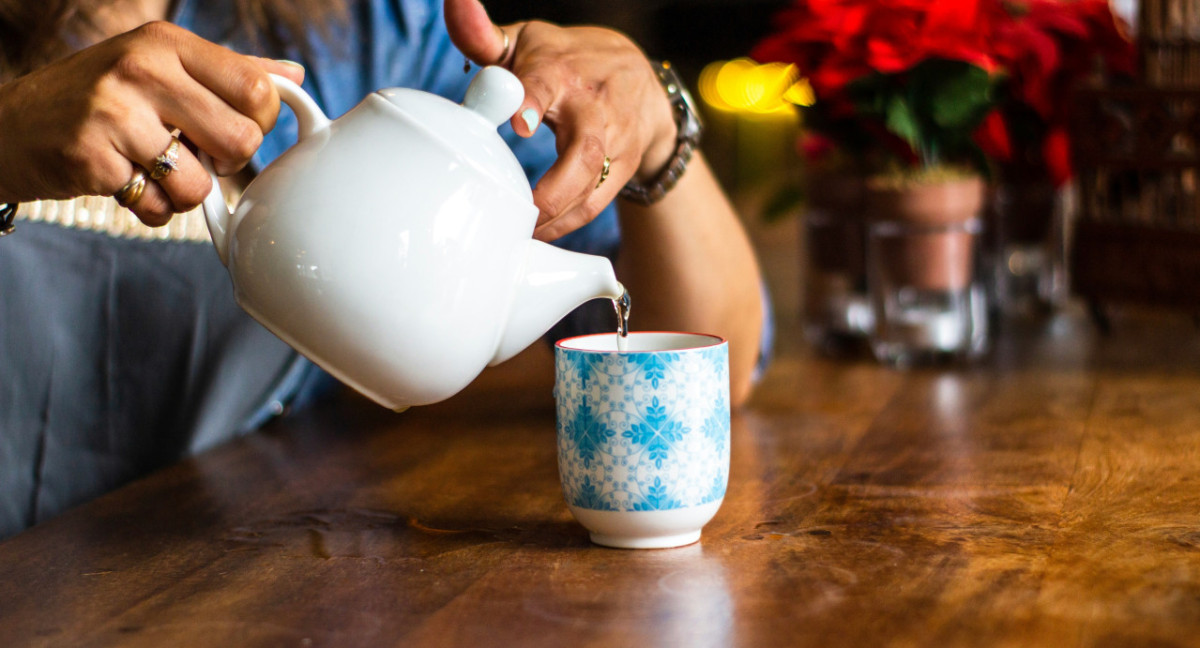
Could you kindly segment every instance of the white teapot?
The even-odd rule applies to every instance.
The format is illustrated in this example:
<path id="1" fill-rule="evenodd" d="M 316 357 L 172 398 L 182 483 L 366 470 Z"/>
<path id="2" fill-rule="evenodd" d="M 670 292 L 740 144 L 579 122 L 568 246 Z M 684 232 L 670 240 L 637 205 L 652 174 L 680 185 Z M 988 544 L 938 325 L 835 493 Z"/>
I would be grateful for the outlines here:
<path id="1" fill-rule="evenodd" d="M 440 401 L 460 391 L 487 366 L 503 362 L 528 346 L 577 305 L 596 297 L 618 298 L 623 291 L 607 258 L 565 251 L 531 238 L 538 212 L 524 171 L 495 128 L 512 116 L 523 100 L 523 86 L 508 70 L 489 66 L 474 79 L 461 106 L 425 91 L 397 88 L 378 91 L 333 122 L 299 86 L 281 77 L 272 78 L 282 98 L 298 115 L 299 141 L 253 179 L 231 214 L 216 183 L 203 208 L 216 250 L 231 275 L 238 304 L 269 330 L 330 373 L 382 405 L 394 409 Z"/>

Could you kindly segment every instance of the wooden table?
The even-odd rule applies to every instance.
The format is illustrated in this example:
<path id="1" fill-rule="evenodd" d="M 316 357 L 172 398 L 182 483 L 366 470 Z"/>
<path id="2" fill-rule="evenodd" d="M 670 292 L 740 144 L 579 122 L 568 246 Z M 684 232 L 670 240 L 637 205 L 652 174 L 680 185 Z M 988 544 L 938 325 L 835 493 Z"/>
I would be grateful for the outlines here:
<path id="1" fill-rule="evenodd" d="M 674 550 L 625 551 L 592 547 L 563 504 L 557 479 L 550 374 L 540 347 L 446 403 L 397 415 L 351 397 L 172 467 L 0 544 L 0 646 L 953 646 L 1180 646 L 1200 642 L 1200 335 L 1186 318 L 1118 316 L 1112 336 L 1102 337 L 1076 309 L 1049 320 L 1009 323 L 990 358 L 976 368 L 901 372 L 880 367 L 868 359 L 833 360 L 816 356 L 796 339 L 794 320 L 784 314 L 780 354 L 750 406 L 734 415 L 731 477 L 726 501 L 699 544 Z"/>

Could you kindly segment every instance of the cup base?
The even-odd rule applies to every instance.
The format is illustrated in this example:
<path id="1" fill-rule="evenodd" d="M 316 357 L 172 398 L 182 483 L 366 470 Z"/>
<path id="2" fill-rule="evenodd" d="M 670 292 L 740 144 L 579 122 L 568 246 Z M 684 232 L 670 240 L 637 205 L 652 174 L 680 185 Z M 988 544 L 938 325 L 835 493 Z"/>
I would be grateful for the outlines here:
<path id="1" fill-rule="evenodd" d="M 591 542 L 602 546 L 625 549 L 655 549 L 680 547 L 696 543 L 700 540 L 701 530 L 690 532 L 668 536 L 644 537 L 635 537 L 613 536 L 597 533 L 589 533 Z"/>
<path id="2" fill-rule="evenodd" d="M 697 506 L 659 511 L 604 511 L 582 508 L 567 504 L 577 521 L 589 531 L 592 542 L 604 546 L 629 549 L 646 549 L 679 547 L 699 542 L 702 527 L 715 515 L 724 499 L 720 499 Z"/>

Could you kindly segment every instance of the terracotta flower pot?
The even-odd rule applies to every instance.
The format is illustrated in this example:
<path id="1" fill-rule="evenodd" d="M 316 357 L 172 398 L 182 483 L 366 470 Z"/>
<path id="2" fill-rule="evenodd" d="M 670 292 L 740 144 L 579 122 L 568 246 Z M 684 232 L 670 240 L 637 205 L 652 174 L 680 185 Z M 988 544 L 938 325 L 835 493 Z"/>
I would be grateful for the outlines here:
<path id="1" fill-rule="evenodd" d="M 879 262 L 889 268 L 890 275 L 898 282 L 922 290 L 961 289 L 970 284 L 974 276 L 976 241 L 980 213 L 984 198 L 984 183 L 978 176 L 928 184 L 920 183 L 898 186 L 873 182 L 868 185 L 867 196 L 868 213 L 873 229 L 893 227 L 896 235 L 880 237 L 878 244 Z"/>

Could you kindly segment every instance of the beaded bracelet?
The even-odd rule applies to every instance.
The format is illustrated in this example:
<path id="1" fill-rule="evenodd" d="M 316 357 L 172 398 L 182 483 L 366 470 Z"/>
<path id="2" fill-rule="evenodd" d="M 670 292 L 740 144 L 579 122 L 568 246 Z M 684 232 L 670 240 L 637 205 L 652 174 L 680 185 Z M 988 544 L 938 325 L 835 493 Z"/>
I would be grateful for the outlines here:
<path id="1" fill-rule="evenodd" d="M 6 236 L 15 230 L 14 219 L 19 203 L 0 203 L 0 237 Z"/>

